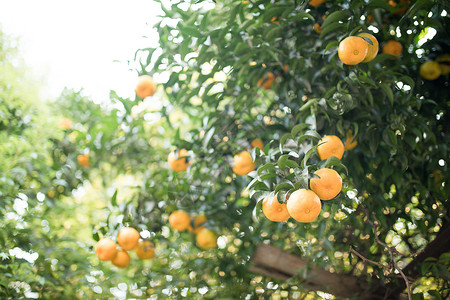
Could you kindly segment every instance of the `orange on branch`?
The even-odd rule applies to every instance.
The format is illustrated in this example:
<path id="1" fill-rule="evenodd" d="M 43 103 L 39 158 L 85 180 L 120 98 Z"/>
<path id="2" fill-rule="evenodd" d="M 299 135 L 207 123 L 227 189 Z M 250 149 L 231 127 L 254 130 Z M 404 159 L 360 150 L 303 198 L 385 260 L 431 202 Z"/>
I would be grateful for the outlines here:
<path id="1" fill-rule="evenodd" d="M 251 144 L 252 148 L 259 148 L 262 152 L 264 149 L 264 144 L 262 140 L 258 138 L 253 140 L 252 139 Z"/>
<path id="2" fill-rule="evenodd" d="M 129 254 L 125 251 L 123 250 L 119 250 L 116 255 L 111 261 L 113 265 L 120 268 L 124 268 L 128 266 L 130 262 L 130 258 Z"/>
<path id="3" fill-rule="evenodd" d="M 146 98 L 146 97 L 154 95 L 154 94 L 156 90 L 156 84 L 151 76 L 147 75 L 143 75 L 138 78 L 138 82 L 135 91 L 138 97 L 141 98 Z"/>
<path id="4" fill-rule="evenodd" d="M 317 147 L 317 151 L 320 158 L 322 160 L 328 159 L 330 157 L 334 156 L 338 158 L 339 159 L 341 159 L 344 153 L 344 146 L 340 138 L 334 135 L 330 135 L 323 137 L 319 142 L 319 144 L 323 143 L 323 144 Z"/>
<path id="5" fill-rule="evenodd" d="M 327 168 L 322 168 L 313 173 L 319 176 L 319 178 L 314 178 L 310 180 L 310 187 L 313 192 L 315 192 L 318 197 L 322 200 L 330 200 L 337 196 L 340 192 L 342 188 L 342 179 L 338 173 L 335 170 Z"/>
<path id="6" fill-rule="evenodd" d="M 180 149 L 176 154 L 176 151 L 171 152 L 168 156 L 168 161 L 170 168 L 177 172 L 183 171 L 187 170 L 187 169 L 191 162 L 187 160 L 188 159 L 184 156 L 187 156 L 188 152 L 186 149 Z"/>
<path id="7" fill-rule="evenodd" d="M 169 223 L 172 228 L 180 232 L 185 230 L 188 229 L 190 223 L 190 219 L 191 219 L 188 213 L 184 211 L 180 210 L 173 212 L 169 217 Z"/>
<path id="8" fill-rule="evenodd" d="M 372 34 L 366 33 L 362 33 L 357 35 L 360 37 L 364 37 L 370 39 L 370 40 L 372 43 L 373 44 L 368 43 L 368 50 L 366 56 L 362 62 L 366 63 L 374 59 L 377 55 L 379 48 L 379 44 L 377 40 Z"/>
<path id="9" fill-rule="evenodd" d="M 208 221 L 206 217 L 202 215 L 199 215 L 192 218 L 191 219 L 189 223 L 188 230 L 188 231 L 193 233 L 196 234 L 203 229 L 207 227 L 205 226 L 201 226 Z"/>
<path id="10" fill-rule="evenodd" d="M 96 253 L 96 254 L 100 260 L 104 261 L 108 261 L 113 259 L 116 255 L 117 251 L 117 246 L 116 242 L 109 238 L 103 238 L 97 242 L 94 248 Z"/>
<path id="11" fill-rule="evenodd" d="M 351 150 L 355 148 L 358 144 L 358 143 L 354 138 L 352 130 L 348 130 L 346 135 L 346 139 L 345 143 L 344 150 Z"/>
<path id="12" fill-rule="evenodd" d="M 198 246 L 203 249 L 205 250 L 209 249 L 214 248 L 217 246 L 217 234 L 211 230 L 206 228 L 205 228 L 198 232 L 196 236 L 196 241 Z"/>
<path id="13" fill-rule="evenodd" d="M 72 128 L 72 122 L 71 120 L 67 118 L 64 118 L 60 120 L 58 125 L 60 128 L 67 129 L 67 130 Z"/>
<path id="14" fill-rule="evenodd" d="M 419 70 L 421 77 L 427 80 L 434 80 L 438 78 L 441 74 L 441 70 L 438 62 L 430 61 L 424 63 L 420 66 L 420 70 Z"/>
<path id="15" fill-rule="evenodd" d="M 267 90 L 271 89 L 273 83 L 275 79 L 275 75 L 271 72 L 268 72 L 267 75 L 267 77 L 265 76 L 262 77 L 258 80 L 257 85 L 262 87 Z"/>
<path id="16" fill-rule="evenodd" d="M 137 246 L 140 236 L 139 232 L 135 229 L 130 227 L 125 227 L 120 230 L 117 237 L 117 241 L 121 248 L 128 251 L 133 249 Z"/>
<path id="17" fill-rule="evenodd" d="M 317 7 L 324 3 L 327 0 L 310 0 L 309 2 L 309 6 L 310 5 L 314 7 Z"/>
<path id="18" fill-rule="evenodd" d="M 77 156 L 78 163 L 82 166 L 87 167 L 91 166 L 90 165 L 89 156 L 89 154 L 81 154 Z"/>
<path id="19" fill-rule="evenodd" d="M 153 258 L 155 254 L 154 244 L 150 241 L 140 241 L 135 249 L 135 252 L 136 254 L 141 260 Z"/>
<path id="20" fill-rule="evenodd" d="M 403 50 L 403 47 L 401 43 L 397 41 L 393 40 L 389 40 L 383 45 L 382 49 L 382 53 L 391 55 L 397 57 L 401 55 Z"/>
<path id="21" fill-rule="evenodd" d="M 270 197 L 270 193 L 263 201 L 262 206 L 262 210 L 265 216 L 270 220 L 274 222 L 283 222 L 288 220 L 290 216 L 289 212 L 288 212 L 286 203 L 279 203 L 278 199 L 277 197 L 278 193 L 272 197 Z"/>
<path id="22" fill-rule="evenodd" d="M 338 52 L 338 57 L 344 64 L 349 65 L 356 65 L 364 60 L 368 52 L 368 47 L 369 43 L 360 37 L 354 36 L 347 37 L 339 43 Z"/>
<path id="23" fill-rule="evenodd" d="M 240 176 L 246 175 L 255 169 L 255 164 L 252 160 L 250 153 L 247 151 L 242 151 L 234 156 L 233 159 L 234 161 L 233 172 Z"/>
<path id="24" fill-rule="evenodd" d="M 287 209 L 291 217 L 295 219 L 296 221 L 304 223 L 308 223 L 313 221 L 317 218 L 320 213 L 321 209 L 321 203 L 319 198 L 312 190 L 301 189 L 296 191 L 291 194 L 287 203 Z"/>

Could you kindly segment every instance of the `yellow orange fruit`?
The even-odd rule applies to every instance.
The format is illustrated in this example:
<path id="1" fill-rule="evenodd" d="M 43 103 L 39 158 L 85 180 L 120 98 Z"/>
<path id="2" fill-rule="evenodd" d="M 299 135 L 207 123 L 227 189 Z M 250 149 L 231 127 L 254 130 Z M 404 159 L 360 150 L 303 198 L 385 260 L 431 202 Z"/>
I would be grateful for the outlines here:
<path id="1" fill-rule="evenodd" d="M 168 156 L 168 161 L 170 168 L 177 172 L 184 171 L 187 169 L 191 162 L 186 160 L 188 159 L 184 156 L 187 156 L 188 152 L 186 149 L 180 149 L 179 151 L 175 151 L 171 152 Z"/>
<path id="2" fill-rule="evenodd" d="M 397 57 L 401 55 L 402 53 L 403 48 L 401 43 L 397 41 L 393 40 L 389 40 L 383 45 L 382 49 L 382 53 L 391 55 Z"/>
<path id="3" fill-rule="evenodd" d="M 184 211 L 180 210 L 173 212 L 169 217 L 169 223 L 173 229 L 174 229 L 181 232 L 189 228 L 190 220 L 191 219 L 188 213 Z"/>
<path id="4" fill-rule="evenodd" d="M 72 127 L 72 122 L 71 120 L 67 118 L 62 118 L 64 119 L 61 119 L 58 125 L 60 128 L 67 129 L 71 129 Z"/>
<path id="5" fill-rule="evenodd" d="M 344 153 L 344 146 L 340 138 L 334 135 L 330 135 L 323 137 L 319 142 L 319 144 L 323 143 L 323 144 L 317 147 L 317 151 L 320 158 L 322 160 L 328 159 L 330 157 L 334 156 L 338 158 L 339 159 L 341 159 Z"/>
<path id="6" fill-rule="evenodd" d="M 422 64 L 419 71 L 421 76 L 425 79 L 428 80 L 434 80 L 438 78 L 441 74 L 441 70 L 438 62 L 430 61 L 429 61 Z"/>
<path id="7" fill-rule="evenodd" d="M 322 30 L 321 26 L 317 23 L 314 24 L 314 31 L 315 29 L 316 33 L 321 34 L 323 30 Z"/>
<path id="8" fill-rule="evenodd" d="M 309 2 L 309 6 L 310 5 L 314 7 L 317 7 L 324 3 L 327 0 L 310 0 Z"/>
<path id="9" fill-rule="evenodd" d="M 140 241 L 135 249 L 135 252 L 136 254 L 141 260 L 153 258 L 155 254 L 154 244 L 150 241 Z"/>
<path id="10" fill-rule="evenodd" d="M 78 159 L 79 164 L 85 167 L 89 167 L 90 166 L 89 155 L 90 154 L 82 154 L 77 156 L 77 161 Z"/>
<path id="11" fill-rule="evenodd" d="M 368 52 L 368 47 L 369 43 L 360 37 L 354 36 L 347 37 L 339 43 L 338 52 L 338 57 L 344 64 L 349 65 L 356 65 L 364 60 Z"/>
<path id="12" fill-rule="evenodd" d="M 389 0 L 389 3 L 392 8 L 394 8 L 393 13 L 395 15 L 401 15 L 405 13 L 408 10 L 410 2 L 409 0 L 398 0 L 400 1 Z M 395 7 L 399 6 L 398 7 L 398 8 Z"/>
<path id="13" fill-rule="evenodd" d="M 308 223 L 313 221 L 317 218 L 320 213 L 321 209 L 321 203 L 319 198 L 312 190 L 301 189 L 296 191 L 291 194 L 287 203 L 287 209 L 291 217 L 295 219 L 296 221 L 304 223 Z"/>
<path id="14" fill-rule="evenodd" d="M 122 268 L 124 268 L 128 266 L 130 262 L 130 258 L 129 254 L 125 251 L 123 250 L 119 250 L 116 255 L 111 261 L 111 263 L 117 267 Z"/>
<path id="15" fill-rule="evenodd" d="M 203 229 L 207 227 L 205 226 L 201 226 L 208 221 L 206 217 L 202 215 L 199 215 L 192 218 L 191 219 L 189 223 L 188 230 L 188 231 L 193 233 L 196 234 Z"/>
<path id="16" fill-rule="evenodd" d="M 354 138 L 352 130 L 348 130 L 346 135 L 346 139 L 345 143 L 344 150 L 351 150 L 355 148 L 358 144 L 358 143 Z"/>
<path id="17" fill-rule="evenodd" d="M 138 97 L 141 98 L 146 98 L 146 97 L 154 95 L 154 94 L 156 90 L 156 84 L 151 76 L 147 75 L 143 75 L 138 78 L 138 82 L 135 91 Z"/>
<path id="18" fill-rule="evenodd" d="M 366 33 L 362 33 L 357 35 L 360 37 L 364 37 L 370 39 L 370 40 L 372 43 L 373 44 L 368 43 L 368 50 L 366 56 L 362 62 L 366 63 L 374 59 L 377 55 L 379 48 L 379 44 L 377 40 L 372 34 Z"/>
<path id="19" fill-rule="evenodd" d="M 270 198 L 271 194 L 269 194 L 263 201 L 262 206 L 262 210 L 265 216 L 270 220 L 274 222 L 283 222 L 288 220 L 290 216 L 287 207 L 286 203 L 279 203 L 278 198 L 277 199 L 278 194 L 271 197 Z"/>
<path id="20" fill-rule="evenodd" d="M 322 200 L 330 200 L 337 196 L 340 192 L 342 188 L 342 179 L 338 173 L 335 170 L 327 168 L 322 168 L 313 173 L 319 176 L 319 178 L 314 178 L 310 180 L 310 187 L 313 192 Z"/>
<path id="21" fill-rule="evenodd" d="M 217 234 L 211 230 L 206 228 L 205 228 L 198 232 L 196 236 L 196 241 L 198 246 L 203 249 L 206 250 L 211 248 L 215 248 L 217 245 Z"/>
<path id="22" fill-rule="evenodd" d="M 124 250 L 128 251 L 133 249 L 137 246 L 140 236 L 139 232 L 135 229 L 130 227 L 125 227 L 120 230 L 117 237 L 117 241 L 121 248 Z"/>
<path id="23" fill-rule="evenodd" d="M 257 85 L 262 87 L 267 90 L 271 89 L 273 83 L 275 79 L 275 75 L 271 72 L 268 72 L 267 75 L 267 77 L 264 76 L 259 79 L 257 83 Z"/>
<path id="24" fill-rule="evenodd" d="M 250 153 L 247 151 L 242 151 L 234 156 L 233 159 L 234 161 L 233 172 L 240 176 L 246 175 L 255 169 L 255 164 L 252 160 Z"/>
<path id="25" fill-rule="evenodd" d="M 442 55 L 441 54 L 438 58 L 437 56 L 436 62 L 438 62 L 440 67 L 441 75 L 446 75 L 450 73 L 450 55 L 446 54 Z"/>
<path id="26" fill-rule="evenodd" d="M 99 259 L 103 261 L 107 261 L 111 260 L 116 256 L 117 252 L 117 244 L 112 239 L 108 238 L 103 238 L 97 242 L 94 248 L 97 255 Z"/>
<path id="27" fill-rule="evenodd" d="M 253 140 L 252 139 L 251 144 L 252 148 L 259 148 L 262 152 L 264 149 L 264 144 L 262 140 L 258 138 Z"/>

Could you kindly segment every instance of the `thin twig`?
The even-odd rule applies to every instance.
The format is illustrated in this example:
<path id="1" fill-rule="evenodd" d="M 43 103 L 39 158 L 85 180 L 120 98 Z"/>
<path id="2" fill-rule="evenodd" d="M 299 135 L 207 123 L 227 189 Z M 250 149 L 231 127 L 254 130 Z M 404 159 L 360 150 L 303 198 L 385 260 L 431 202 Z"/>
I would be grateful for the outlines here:
<path id="1" fill-rule="evenodd" d="M 356 249 L 355 251 L 351 245 L 349 251 L 353 253 L 364 261 L 367 262 L 368 262 L 383 268 L 390 269 L 391 267 L 387 265 L 384 265 L 380 263 L 373 261 L 369 259 L 368 259 L 356 251 Z"/>

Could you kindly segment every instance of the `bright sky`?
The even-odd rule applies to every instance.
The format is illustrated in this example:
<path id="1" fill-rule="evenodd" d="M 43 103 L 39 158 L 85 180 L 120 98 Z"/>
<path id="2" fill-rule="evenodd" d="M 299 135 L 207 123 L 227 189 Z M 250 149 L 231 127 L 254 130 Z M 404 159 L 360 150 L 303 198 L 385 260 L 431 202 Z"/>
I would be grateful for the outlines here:
<path id="1" fill-rule="evenodd" d="M 65 86 L 76 89 L 83 88 L 86 94 L 92 97 L 97 102 L 107 100 L 110 90 L 115 90 L 121 97 L 134 97 L 134 89 L 138 73 L 129 70 L 128 60 L 132 61 L 136 50 L 140 48 L 155 46 L 158 39 L 156 31 L 151 28 L 156 21 L 155 17 L 161 13 L 158 4 L 150 0 L 39 0 L 0 1 L 0 26 L 5 33 L 18 38 L 22 56 L 36 78 L 41 79 L 49 85 L 43 87 L 42 94 L 44 98 L 56 98 Z"/>

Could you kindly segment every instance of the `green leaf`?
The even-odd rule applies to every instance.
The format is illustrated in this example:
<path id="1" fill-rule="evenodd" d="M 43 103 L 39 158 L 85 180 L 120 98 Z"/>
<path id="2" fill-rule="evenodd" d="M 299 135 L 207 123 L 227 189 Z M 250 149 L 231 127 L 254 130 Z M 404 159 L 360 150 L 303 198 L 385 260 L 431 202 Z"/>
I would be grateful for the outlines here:
<path id="1" fill-rule="evenodd" d="M 267 170 L 270 172 L 272 172 L 276 171 L 276 168 L 274 164 L 272 163 L 268 163 L 258 168 L 257 173 L 258 175 L 263 174 L 261 173 Z"/>
<path id="2" fill-rule="evenodd" d="M 338 31 L 345 28 L 345 24 L 341 23 L 332 23 L 324 29 L 323 30 L 319 37 L 319 38 L 323 38 L 324 37 L 328 34 L 335 31 Z"/>
<path id="3" fill-rule="evenodd" d="M 301 123 L 302 124 L 298 124 L 293 127 L 291 131 L 291 135 L 294 137 L 301 131 L 304 129 L 309 127 L 310 126 L 309 124 Z"/>
<path id="4" fill-rule="evenodd" d="M 392 91 L 389 85 L 388 85 L 384 83 L 380 83 L 379 85 L 380 87 L 384 92 L 388 98 L 388 99 L 390 103 L 392 107 L 394 103 L 394 96 Z"/>
<path id="5" fill-rule="evenodd" d="M 289 181 L 285 181 L 285 182 L 279 184 L 275 186 L 274 193 L 275 194 L 276 194 L 281 190 L 290 190 L 295 188 L 293 183 Z"/>
<path id="6" fill-rule="evenodd" d="M 299 12 L 290 20 L 295 21 L 305 21 L 303 20 L 307 19 L 311 21 L 314 22 L 314 17 L 308 13 L 304 12 Z"/>
<path id="7" fill-rule="evenodd" d="M 331 24 L 337 22 L 345 20 L 347 20 L 349 16 L 346 12 L 342 11 L 335 11 L 326 17 L 326 18 L 322 25 L 321 24 L 322 29 L 324 29 Z"/>
<path id="8" fill-rule="evenodd" d="M 306 153 L 304 158 L 303 159 L 301 163 L 301 167 L 303 168 L 307 168 L 306 167 L 307 162 L 311 155 L 317 152 L 317 150 L 316 150 L 319 145 L 314 145 L 316 146 L 311 147 Z"/>
<path id="9" fill-rule="evenodd" d="M 111 199 L 111 202 L 112 206 L 117 207 L 117 199 L 118 189 L 116 189 Z"/>
<path id="10" fill-rule="evenodd" d="M 382 8 L 390 11 L 391 7 L 388 2 L 389 1 L 381 0 L 372 0 L 368 2 L 368 7 L 378 8 Z"/>
<path id="11" fill-rule="evenodd" d="M 343 169 L 344 170 L 346 175 L 348 176 L 348 171 L 347 167 L 343 164 L 341 160 L 334 156 L 333 156 L 331 157 L 330 157 L 326 160 L 320 162 L 319 166 L 321 167 L 319 168 L 329 168 L 332 166 L 338 167 Z"/>

